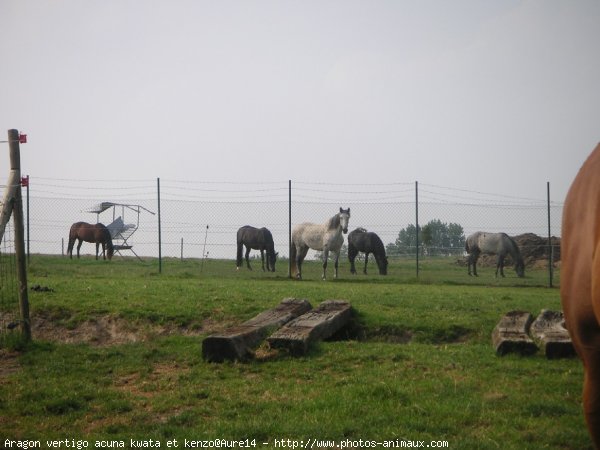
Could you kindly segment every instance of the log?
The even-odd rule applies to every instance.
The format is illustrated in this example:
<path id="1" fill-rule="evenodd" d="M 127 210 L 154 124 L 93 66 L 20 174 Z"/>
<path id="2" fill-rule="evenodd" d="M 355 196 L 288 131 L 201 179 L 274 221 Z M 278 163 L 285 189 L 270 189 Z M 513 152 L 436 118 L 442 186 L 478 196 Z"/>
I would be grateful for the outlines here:
<path id="1" fill-rule="evenodd" d="M 351 317 L 351 304 L 344 300 L 327 300 L 322 303 L 315 309 L 293 320 L 271 335 L 267 340 L 271 348 L 281 348 L 289 350 L 292 355 L 302 355 L 306 354 L 311 343 L 321 340 L 326 339 L 330 337 L 347 324 Z"/>
<path id="2" fill-rule="evenodd" d="M 238 326 L 232 327 L 221 333 L 208 336 L 202 341 L 202 354 L 204 359 L 210 362 L 222 362 L 226 360 L 237 360 L 244 361 L 252 358 L 256 347 L 272 332 L 291 320 L 309 311 L 312 307 L 306 299 L 285 298 L 277 307 L 263 312 Z"/>
<path id="3" fill-rule="evenodd" d="M 562 311 L 553 311 L 544 309 L 535 320 L 532 324 L 530 332 L 533 339 L 543 350 L 548 359 L 571 357 L 576 355 L 570 336 L 566 328 Z"/>
<path id="4" fill-rule="evenodd" d="M 521 311 L 511 311 L 503 316 L 492 332 L 492 341 L 497 354 L 502 356 L 508 353 L 518 353 L 524 355 L 530 355 L 536 352 L 538 349 L 536 345 L 528 335 L 533 318 L 530 313 Z"/>

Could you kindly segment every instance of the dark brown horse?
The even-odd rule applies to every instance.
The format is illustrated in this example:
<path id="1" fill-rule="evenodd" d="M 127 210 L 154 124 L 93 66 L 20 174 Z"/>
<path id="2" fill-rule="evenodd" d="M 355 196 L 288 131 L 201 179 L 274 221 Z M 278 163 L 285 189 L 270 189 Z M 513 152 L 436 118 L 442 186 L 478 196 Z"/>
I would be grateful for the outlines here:
<path id="1" fill-rule="evenodd" d="M 77 257 L 80 258 L 80 249 L 83 242 L 96 243 L 96 259 L 98 259 L 99 246 L 102 245 L 103 256 L 105 260 L 107 256 L 109 260 L 112 258 L 114 251 L 111 235 L 107 227 L 100 223 L 94 225 L 84 222 L 77 222 L 72 225 L 70 229 L 67 253 L 72 260 L 73 247 L 76 239 L 78 240 L 77 251 Z"/>
<path id="2" fill-rule="evenodd" d="M 357 228 L 348 234 L 348 257 L 350 261 L 352 274 L 356 274 L 355 263 L 355 259 L 360 251 L 365 253 L 365 261 L 363 273 L 367 275 L 367 269 L 368 259 L 370 252 L 374 255 L 380 275 L 387 275 L 388 260 L 385 251 L 385 247 L 379 236 L 373 232 L 369 232 L 363 228 Z"/>
<path id="3" fill-rule="evenodd" d="M 249 256 L 251 249 L 260 250 L 263 271 L 265 271 L 265 262 L 264 253 L 266 250 L 267 258 L 267 271 L 275 272 L 275 266 L 277 255 L 274 249 L 274 243 L 272 233 L 265 227 L 259 229 L 248 225 L 238 228 L 237 235 L 237 270 L 242 266 L 243 260 L 243 247 L 246 246 L 245 258 L 248 269 L 252 270 L 249 260 Z"/>
<path id="4" fill-rule="evenodd" d="M 600 145 L 598 145 L 581 168 L 572 185 L 566 198 L 563 210 L 561 242 L 561 257 L 562 261 L 560 287 L 562 304 L 567 328 L 571 336 L 574 346 L 583 362 L 584 368 L 583 409 L 588 428 L 595 446 L 600 449 Z"/>

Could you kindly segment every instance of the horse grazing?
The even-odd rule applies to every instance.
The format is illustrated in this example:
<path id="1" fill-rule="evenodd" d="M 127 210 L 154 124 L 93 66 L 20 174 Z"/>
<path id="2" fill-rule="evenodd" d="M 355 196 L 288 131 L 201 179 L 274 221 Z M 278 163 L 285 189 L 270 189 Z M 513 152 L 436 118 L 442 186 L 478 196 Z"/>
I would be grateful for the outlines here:
<path id="1" fill-rule="evenodd" d="M 365 252 L 365 263 L 363 273 L 367 275 L 367 267 L 369 254 L 373 252 L 379 271 L 379 275 L 387 275 L 387 271 L 388 261 L 386 256 L 384 244 L 376 233 L 370 232 L 363 228 L 357 228 L 348 234 L 348 257 L 350 261 L 352 274 L 356 274 L 355 263 L 355 259 L 359 252 Z"/>
<path id="2" fill-rule="evenodd" d="M 323 271 L 322 279 L 326 280 L 326 270 L 330 250 L 335 255 L 334 266 L 334 278 L 337 278 L 338 272 L 338 263 L 340 250 L 344 241 L 342 233 L 347 233 L 350 214 L 350 207 L 346 211 L 340 207 L 340 211 L 325 222 L 325 224 L 303 223 L 294 227 L 292 234 L 292 243 L 290 251 L 291 269 L 291 276 L 295 271 L 297 279 L 302 279 L 301 270 L 302 263 L 309 249 L 322 251 Z"/>
<path id="3" fill-rule="evenodd" d="M 103 257 L 105 260 L 107 256 L 110 261 L 114 253 L 114 249 L 110 233 L 107 227 L 100 223 L 94 225 L 84 222 L 77 222 L 72 225 L 70 229 L 67 253 L 72 260 L 73 247 L 76 239 L 78 240 L 77 251 L 77 257 L 80 258 L 80 249 L 83 242 L 96 243 L 96 259 L 98 259 L 99 246 L 102 245 Z"/>
<path id="4" fill-rule="evenodd" d="M 252 270 L 249 261 L 249 256 L 251 249 L 260 250 L 262 263 L 262 268 L 265 272 L 265 267 L 264 250 L 267 254 L 267 270 L 275 273 L 275 265 L 277 254 L 274 250 L 274 243 L 272 235 L 268 229 L 263 227 L 259 229 L 251 226 L 246 225 L 238 229 L 237 234 L 237 271 L 242 264 L 242 259 L 243 247 L 246 247 L 245 259 L 248 269 Z"/>
<path id="5" fill-rule="evenodd" d="M 515 241 L 505 233 L 495 233 L 475 232 L 466 239 L 465 248 L 469 255 L 468 260 L 468 274 L 478 276 L 476 266 L 479 257 L 481 253 L 488 254 L 496 254 L 497 258 L 496 271 L 495 275 L 497 278 L 499 270 L 502 277 L 504 277 L 504 260 L 507 254 L 510 254 L 515 264 L 515 271 L 519 277 L 523 277 L 525 268 L 524 262 L 518 247 Z M 471 265 L 474 269 L 471 273 Z"/>
<path id="6" fill-rule="evenodd" d="M 563 209 L 561 241 L 561 258 L 562 262 L 560 283 L 561 299 L 566 325 L 575 348 L 582 360 L 584 367 L 583 408 L 588 428 L 596 448 L 600 448 L 600 143 L 584 163 L 571 186 L 566 198 Z"/>

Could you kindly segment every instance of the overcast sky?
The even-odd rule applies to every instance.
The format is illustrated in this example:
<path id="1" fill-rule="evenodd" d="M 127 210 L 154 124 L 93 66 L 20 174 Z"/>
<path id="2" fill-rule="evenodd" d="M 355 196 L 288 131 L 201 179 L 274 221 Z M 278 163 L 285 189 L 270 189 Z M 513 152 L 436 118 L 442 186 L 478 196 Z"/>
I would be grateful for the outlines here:
<path id="1" fill-rule="evenodd" d="M 420 182 L 465 189 L 543 199 L 546 180 L 551 182 L 554 201 L 562 201 L 580 165 L 600 140 L 600 2 L 596 0 L 464 0 L 328 1 L 72 0 L 1 0 L 0 5 L 0 131 L 15 127 L 28 133 L 29 143 L 21 148 L 23 172 L 35 177 L 112 180 L 167 179 L 231 181 L 288 180 L 341 183 Z"/>

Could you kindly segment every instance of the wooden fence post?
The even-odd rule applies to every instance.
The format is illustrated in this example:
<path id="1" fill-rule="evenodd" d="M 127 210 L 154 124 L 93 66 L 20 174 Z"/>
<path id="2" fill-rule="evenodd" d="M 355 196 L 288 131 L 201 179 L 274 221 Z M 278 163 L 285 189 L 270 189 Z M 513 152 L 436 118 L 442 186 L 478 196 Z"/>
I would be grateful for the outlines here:
<path id="1" fill-rule="evenodd" d="M 8 132 L 11 171 L 14 175 L 13 179 L 17 184 L 15 191 L 15 199 L 13 209 L 13 215 L 15 242 L 15 248 L 17 272 L 17 279 L 19 286 L 19 303 L 21 318 L 21 329 L 24 339 L 28 341 L 31 339 L 31 328 L 29 310 L 27 283 L 26 260 L 26 254 L 24 240 L 24 220 L 20 170 L 20 148 L 19 131 L 11 128 Z"/>

